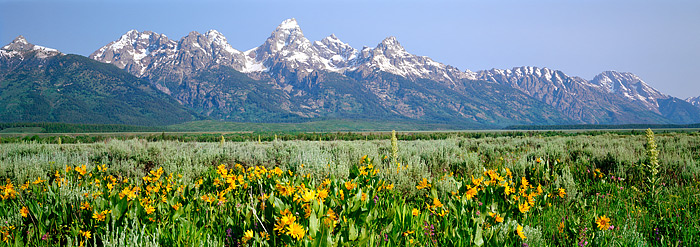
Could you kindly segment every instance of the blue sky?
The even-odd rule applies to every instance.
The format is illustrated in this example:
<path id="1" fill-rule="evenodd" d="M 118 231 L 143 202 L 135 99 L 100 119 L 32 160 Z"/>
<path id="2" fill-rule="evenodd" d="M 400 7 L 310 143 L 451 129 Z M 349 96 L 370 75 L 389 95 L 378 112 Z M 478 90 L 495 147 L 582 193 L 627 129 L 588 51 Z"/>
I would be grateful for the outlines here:
<path id="1" fill-rule="evenodd" d="M 569 0 L 546 1 L 542 0 L 515 1 L 493 0 L 467 1 L 282 1 L 263 0 L 251 1 L 177 1 L 92 0 L 52 1 L 32 0 L 16 1 L 0 0 L 0 44 L 10 43 L 17 35 L 23 35 L 32 43 L 58 49 L 65 53 L 87 55 L 132 29 L 156 31 L 176 40 L 192 31 L 205 32 L 210 29 L 217 29 L 226 36 L 233 47 L 239 50 L 247 50 L 261 44 L 281 21 L 295 17 L 309 40 L 319 40 L 332 33 L 359 50 L 363 46 L 375 47 L 386 36 L 395 36 L 409 52 L 430 57 L 440 62 L 473 71 L 495 68 L 510 68 L 518 66 L 535 66 L 561 70 L 569 75 L 590 79 L 604 70 L 614 70 L 635 73 L 660 91 L 681 98 L 700 95 L 700 28 L 700 1 L 630 1 L 608 0 L 581 1 Z"/>

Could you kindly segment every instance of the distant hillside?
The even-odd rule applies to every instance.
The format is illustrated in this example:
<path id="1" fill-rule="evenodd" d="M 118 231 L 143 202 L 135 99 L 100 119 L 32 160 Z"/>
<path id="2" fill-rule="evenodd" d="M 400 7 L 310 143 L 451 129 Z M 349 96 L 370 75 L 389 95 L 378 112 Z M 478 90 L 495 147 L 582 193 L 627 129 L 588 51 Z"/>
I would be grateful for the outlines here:
<path id="1" fill-rule="evenodd" d="M 57 123 L 0 123 L 0 133 L 94 133 L 117 132 L 157 132 L 168 131 L 167 127 L 147 126 L 119 125 L 111 124 L 79 124 Z"/>
<path id="2" fill-rule="evenodd" d="M 700 122 L 695 124 L 681 124 L 683 125 L 675 124 L 632 124 L 610 125 L 594 125 L 590 124 L 574 125 L 519 125 L 509 126 L 503 129 L 508 130 L 589 130 L 603 130 L 626 129 L 645 129 L 649 128 L 654 129 L 691 129 L 700 128 Z"/>
<path id="3" fill-rule="evenodd" d="M 160 91 L 147 81 L 138 78 L 112 65 L 101 63 L 82 56 L 74 55 L 65 55 L 54 50 L 38 48 L 20 37 L 0 51 L 0 122 L 55 122 L 105 124 L 154 125 L 164 125 L 196 120 L 195 115 L 175 100 Z"/>

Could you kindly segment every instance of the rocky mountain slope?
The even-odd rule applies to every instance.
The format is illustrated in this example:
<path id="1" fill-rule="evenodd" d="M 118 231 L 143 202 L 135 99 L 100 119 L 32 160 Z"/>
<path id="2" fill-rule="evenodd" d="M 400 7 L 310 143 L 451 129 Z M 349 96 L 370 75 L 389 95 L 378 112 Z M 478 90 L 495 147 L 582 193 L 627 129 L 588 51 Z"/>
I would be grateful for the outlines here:
<path id="1" fill-rule="evenodd" d="M 178 123 L 198 119 L 193 113 L 146 81 L 138 78 L 112 65 L 102 63 L 77 55 L 66 55 L 56 50 L 30 44 L 21 36 L 0 49 L 0 121 L 5 122 L 49 122 L 122 124 L 145 125 L 158 125 Z"/>
<path id="2" fill-rule="evenodd" d="M 601 124 L 616 123 L 691 123 L 700 122 L 700 113 L 681 100 L 664 94 L 652 88 L 637 76 L 631 73 L 624 73 L 613 71 L 606 71 L 596 76 L 590 81 L 577 77 L 571 77 L 560 71 L 545 68 L 529 67 L 519 67 L 507 70 L 495 69 L 477 72 L 477 78 L 510 86 L 555 107 L 563 113 L 575 120 L 585 123 Z"/>
<path id="3" fill-rule="evenodd" d="M 110 63 L 152 83 L 157 88 L 198 113 L 218 119 L 241 121 L 300 121 L 323 118 L 361 118 L 455 122 L 470 126 L 484 125 L 580 123 L 599 124 L 644 123 L 689 123 L 700 122 L 700 111 L 687 102 L 664 94 L 652 88 L 638 77 L 630 73 L 607 71 L 590 80 L 569 76 L 562 72 L 545 68 L 527 67 L 478 71 L 461 70 L 435 61 L 428 57 L 414 55 L 405 50 L 395 37 L 388 37 L 375 47 L 352 48 L 333 34 L 319 41 L 309 41 L 294 18 L 282 22 L 260 46 L 244 51 L 233 49 L 221 32 L 210 30 L 203 34 L 192 32 L 177 41 L 151 31 L 140 32 L 133 30 L 91 54 L 89 58 L 106 63 Z"/>
<path id="4" fill-rule="evenodd" d="M 465 126 L 550 123 L 569 123 L 569 119 L 552 108 L 516 90 L 482 82 L 470 83 L 475 73 L 460 71 L 456 68 L 438 63 L 429 58 L 408 53 L 393 36 L 388 38 L 374 48 L 366 47 L 359 52 L 333 35 L 312 43 L 307 39 L 294 19 L 289 19 L 280 24 L 260 46 L 244 52 L 233 49 L 219 32 L 211 30 L 203 35 L 193 32 L 178 41 L 164 39 L 164 35 L 149 32 L 130 31 L 119 39 L 96 51 L 89 57 L 102 62 L 111 63 L 151 82 L 164 92 L 171 95 L 185 105 L 214 118 L 240 121 L 305 120 L 321 118 L 360 118 L 454 122 Z M 245 110 L 248 104 L 277 106 L 275 113 L 262 111 Z M 241 91 L 228 86 L 233 84 L 250 86 L 250 91 Z M 501 89 L 491 92 L 479 92 L 475 85 L 486 89 L 495 87 Z M 498 100 L 511 97 L 513 102 L 503 103 Z M 255 101 L 247 100 L 247 95 L 257 95 Z M 245 73 L 252 81 L 235 73 Z"/>

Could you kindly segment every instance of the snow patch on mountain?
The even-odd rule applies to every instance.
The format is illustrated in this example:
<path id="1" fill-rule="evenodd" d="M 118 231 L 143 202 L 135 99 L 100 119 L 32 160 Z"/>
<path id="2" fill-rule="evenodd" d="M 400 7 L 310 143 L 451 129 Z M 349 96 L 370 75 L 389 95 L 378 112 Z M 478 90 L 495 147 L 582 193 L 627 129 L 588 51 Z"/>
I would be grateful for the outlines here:
<path id="1" fill-rule="evenodd" d="M 21 35 L 16 37 L 12 42 L 0 48 L 0 58 L 9 59 L 14 57 L 18 57 L 23 60 L 27 55 L 33 54 L 36 58 L 45 58 L 49 57 L 64 54 L 55 49 L 49 48 L 43 46 L 35 45 L 30 43 Z"/>
<path id="2" fill-rule="evenodd" d="M 177 42 L 169 39 L 164 35 L 148 31 L 142 32 L 130 30 L 115 41 L 95 51 L 90 57 L 96 60 L 117 65 L 140 77 L 147 76 L 149 69 L 170 64 L 199 68 L 215 64 L 228 66 L 244 73 L 268 72 L 272 69 L 288 69 L 304 72 L 318 70 L 342 73 L 362 69 L 383 71 L 414 79 L 419 78 L 450 82 L 461 79 L 475 79 L 475 73 L 468 71 L 460 71 L 453 67 L 439 63 L 427 57 L 410 54 L 403 48 L 395 37 L 388 37 L 373 49 L 367 48 L 360 51 L 343 42 L 333 34 L 319 41 L 312 42 L 306 39 L 296 20 L 292 18 L 283 21 L 260 46 L 244 52 L 234 49 L 227 41 L 224 35 L 214 29 L 202 34 L 192 32 Z"/>
<path id="3" fill-rule="evenodd" d="M 659 107 L 657 100 L 660 99 L 667 99 L 671 96 L 666 95 L 651 87 L 640 78 L 632 73 L 612 71 L 606 71 L 594 77 L 590 82 L 594 85 L 597 85 L 605 89 L 609 92 L 626 98 L 631 101 L 635 101 L 643 105 L 652 110 Z"/>
<path id="4" fill-rule="evenodd" d="M 695 96 L 697 97 L 690 97 L 685 99 L 685 101 L 686 101 L 695 106 L 700 107 L 700 96 Z"/>

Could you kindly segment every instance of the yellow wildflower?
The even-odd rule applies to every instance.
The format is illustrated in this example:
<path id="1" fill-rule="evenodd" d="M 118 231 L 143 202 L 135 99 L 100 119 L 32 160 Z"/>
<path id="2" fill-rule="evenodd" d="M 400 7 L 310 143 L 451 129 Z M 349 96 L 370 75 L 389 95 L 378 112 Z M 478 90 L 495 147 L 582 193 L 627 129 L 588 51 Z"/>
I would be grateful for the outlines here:
<path id="1" fill-rule="evenodd" d="M 523 226 L 519 225 L 518 224 L 516 231 L 518 236 L 520 236 L 522 240 L 526 239 L 526 237 L 523 232 L 522 229 L 523 231 Z"/>
<path id="2" fill-rule="evenodd" d="M 388 190 L 393 190 L 394 186 L 393 182 L 392 184 L 387 185 L 385 188 Z"/>
<path id="3" fill-rule="evenodd" d="M 497 214 L 496 213 L 495 221 L 498 223 L 500 223 L 504 221 L 504 218 Z"/>
<path id="4" fill-rule="evenodd" d="M 479 186 L 483 180 L 483 177 L 478 178 L 480 179 L 475 179 L 473 175 L 472 174 L 471 180 L 472 178 L 472 182 L 474 186 Z"/>
<path id="5" fill-rule="evenodd" d="M 244 244 L 248 242 L 248 241 L 254 237 L 254 232 L 251 230 L 246 230 L 248 231 L 244 232 L 244 237 L 243 235 L 242 241 Z"/>
<path id="6" fill-rule="evenodd" d="M 346 189 L 350 191 L 350 190 L 354 189 L 357 185 L 358 184 L 355 184 L 351 181 L 347 181 L 346 183 L 345 181 L 345 185 Z"/>
<path id="7" fill-rule="evenodd" d="M 610 226 L 611 219 L 604 215 L 596 219 L 596 223 L 598 228 L 601 230 L 608 230 Z"/>
<path id="8" fill-rule="evenodd" d="M 305 235 L 305 231 L 302 226 L 296 223 L 292 223 L 292 224 L 286 227 L 287 232 L 285 233 L 290 236 L 297 239 L 297 240 L 301 240 L 304 236 Z"/>
<path id="9" fill-rule="evenodd" d="M 308 204 L 304 204 L 302 207 L 305 213 L 305 218 L 309 218 L 312 212 L 311 206 Z"/>
<path id="10" fill-rule="evenodd" d="M 324 224 L 330 228 L 334 228 L 336 226 L 338 218 L 335 212 L 331 209 L 329 209 L 327 213 L 327 217 L 325 218 L 324 219 Z"/>
<path id="11" fill-rule="evenodd" d="M 152 214 L 155 210 L 155 208 L 151 205 L 145 205 L 144 208 L 147 214 Z"/>
<path id="12" fill-rule="evenodd" d="M 91 233 L 88 229 L 88 231 L 84 231 L 80 230 L 80 234 L 84 236 L 86 239 L 90 239 L 91 237 Z"/>
<path id="13" fill-rule="evenodd" d="M 466 196 L 467 200 L 471 200 L 473 197 L 477 195 L 478 191 L 477 192 L 477 187 L 471 187 L 467 185 L 467 191 L 465 193 L 465 198 Z"/>
<path id="14" fill-rule="evenodd" d="M 290 225 L 296 221 L 296 217 L 290 214 L 286 214 L 288 215 L 284 215 L 280 220 L 280 222 L 284 225 Z"/>
<path id="15" fill-rule="evenodd" d="M 27 207 L 25 206 L 20 209 L 20 213 L 22 217 L 27 217 L 29 213 L 29 211 Z"/>
<path id="16" fill-rule="evenodd" d="M 519 210 L 521 213 L 525 213 L 529 211 L 530 207 L 529 203 L 527 202 L 523 202 L 525 203 L 519 204 Z"/>
<path id="17" fill-rule="evenodd" d="M 33 182 L 31 183 L 36 185 L 37 184 L 39 184 L 44 182 L 47 180 L 43 180 L 41 177 L 38 177 L 37 180 L 36 180 Z"/>
<path id="18" fill-rule="evenodd" d="M 494 218 L 497 223 L 503 222 L 504 218 L 502 217 L 498 214 L 493 212 L 489 212 L 489 215 Z"/>
<path id="19" fill-rule="evenodd" d="M 314 200 L 315 198 L 315 192 L 312 190 L 308 190 L 302 194 L 302 198 L 304 202 L 308 202 Z"/>
<path id="20" fill-rule="evenodd" d="M 433 207 L 438 208 L 444 207 L 443 206 L 443 205 L 437 197 L 433 198 Z"/>
<path id="21" fill-rule="evenodd" d="M 419 191 L 420 190 L 424 188 L 428 188 L 432 186 L 428 183 L 428 182 L 426 178 L 423 178 L 416 187 Z"/>
<path id="22" fill-rule="evenodd" d="M 103 221 L 105 220 L 106 216 L 106 214 L 102 214 L 97 212 L 94 212 L 92 218 L 98 221 L 98 222 Z"/>
<path id="23" fill-rule="evenodd" d="M 505 191 L 504 189 L 504 194 L 507 196 L 515 192 L 515 189 L 511 187 L 507 184 L 504 185 Z"/>
<path id="24" fill-rule="evenodd" d="M 414 208 L 412 210 L 412 214 L 413 216 L 417 216 L 420 215 L 420 211 L 418 209 Z"/>
<path id="25" fill-rule="evenodd" d="M 565 227 L 565 226 L 564 222 L 560 222 L 558 226 L 559 233 L 563 233 L 563 231 Z"/>
<path id="26" fill-rule="evenodd" d="M 529 184 L 528 180 L 524 177 L 522 177 L 521 180 L 521 187 L 525 188 L 525 186 L 526 188 Z"/>
<path id="27" fill-rule="evenodd" d="M 264 240 L 269 240 L 269 234 L 268 234 L 265 232 L 260 232 L 261 239 L 262 238 L 266 239 Z"/>

